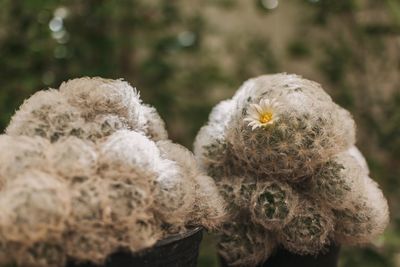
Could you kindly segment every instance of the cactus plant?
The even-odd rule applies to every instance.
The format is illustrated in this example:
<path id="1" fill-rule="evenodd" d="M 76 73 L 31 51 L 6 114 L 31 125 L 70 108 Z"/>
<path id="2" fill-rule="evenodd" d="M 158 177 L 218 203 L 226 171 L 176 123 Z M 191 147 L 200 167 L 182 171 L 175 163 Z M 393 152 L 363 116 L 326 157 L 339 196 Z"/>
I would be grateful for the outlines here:
<path id="1" fill-rule="evenodd" d="M 279 247 L 299 255 L 309 254 L 314 255 L 328 248 L 331 243 L 359 245 L 369 242 L 382 233 L 388 222 L 388 207 L 387 202 L 377 184 L 371 180 L 365 159 L 355 146 L 355 124 L 349 112 L 334 103 L 318 83 L 304 79 L 298 75 L 281 74 L 266 75 L 251 79 L 245 82 L 231 99 L 222 101 L 211 112 L 208 123 L 199 131 L 194 145 L 196 157 L 202 169 L 215 179 L 221 193 L 227 202 L 231 226 L 234 223 L 238 229 L 230 232 L 223 227 L 220 231 L 220 254 L 230 266 L 254 266 L 261 263 L 272 254 L 271 248 Z M 259 236 L 269 236 L 260 241 Z M 268 234 L 260 234 L 261 229 Z"/>
<path id="2" fill-rule="evenodd" d="M 103 263 L 107 256 L 121 248 L 135 253 L 150 247 L 160 240 L 172 234 L 185 232 L 189 228 L 201 225 L 211 229 L 221 222 L 225 214 L 224 203 L 213 180 L 198 169 L 193 154 L 186 149 L 168 140 L 164 124 L 154 108 L 142 103 L 136 90 L 123 80 L 110 80 L 99 78 L 80 78 L 63 83 L 59 90 L 40 91 L 24 102 L 12 119 L 4 135 L 0 135 L 0 148 L 9 152 L 2 154 L 0 166 L 0 246 L 5 249 L 0 252 L 0 263 L 42 267 L 63 266 L 68 258 L 81 262 Z"/>

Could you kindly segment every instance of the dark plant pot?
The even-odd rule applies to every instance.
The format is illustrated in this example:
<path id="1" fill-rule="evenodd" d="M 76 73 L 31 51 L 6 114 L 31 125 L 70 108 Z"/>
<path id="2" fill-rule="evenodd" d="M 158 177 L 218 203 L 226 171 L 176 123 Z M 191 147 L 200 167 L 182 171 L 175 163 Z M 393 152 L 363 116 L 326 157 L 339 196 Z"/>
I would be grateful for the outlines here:
<path id="1" fill-rule="evenodd" d="M 284 249 L 279 249 L 263 264 L 257 267 L 337 267 L 340 249 L 340 246 L 336 245 L 331 245 L 326 252 L 313 256 L 309 255 L 301 256 L 290 252 Z M 229 267 L 221 257 L 221 267 Z"/>
<path id="2" fill-rule="evenodd" d="M 174 235 L 160 241 L 152 248 L 139 253 L 132 253 L 124 251 L 120 251 L 112 254 L 108 257 L 104 265 L 99 266 L 91 263 L 78 263 L 71 261 L 68 262 L 66 267 L 144 267 L 196 267 L 198 258 L 199 247 L 202 239 L 202 228 L 199 227 L 191 230 L 183 234 Z"/>
<path id="3" fill-rule="evenodd" d="M 302 256 L 294 254 L 284 249 L 280 249 L 261 266 L 264 267 L 337 267 L 340 249 L 340 246 L 336 245 L 331 245 L 326 252 L 319 254 L 315 256 L 309 255 Z"/>

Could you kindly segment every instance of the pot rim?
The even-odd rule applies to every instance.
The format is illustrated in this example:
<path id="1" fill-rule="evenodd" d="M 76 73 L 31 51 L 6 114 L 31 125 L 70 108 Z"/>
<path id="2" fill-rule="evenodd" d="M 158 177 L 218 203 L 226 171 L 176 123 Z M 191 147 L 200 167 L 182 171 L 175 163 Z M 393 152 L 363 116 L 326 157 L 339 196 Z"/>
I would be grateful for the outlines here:
<path id="1" fill-rule="evenodd" d="M 184 239 L 190 236 L 194 235 L 199 232 L 203 230 L 203 227 L 199 226 L 197 227 L 191 228 L 187 230 L 187 231 L 183 233 L 175 234 L 169 236 L 157 242 L 154 246 L 154 247 L 158 247 L 170 244 L 179 240 Z"/>

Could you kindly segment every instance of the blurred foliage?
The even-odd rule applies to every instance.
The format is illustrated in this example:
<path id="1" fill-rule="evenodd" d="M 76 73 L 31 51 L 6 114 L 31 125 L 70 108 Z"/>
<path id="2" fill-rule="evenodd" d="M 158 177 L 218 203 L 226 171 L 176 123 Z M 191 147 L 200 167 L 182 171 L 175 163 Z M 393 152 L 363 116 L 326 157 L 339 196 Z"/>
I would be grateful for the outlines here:
<path id="1" fill-rule="evenodd" d="M 366 266 L 385 267 L 400 266 L 400 154 L 400 0 L 298 0 L 294 1 L 264 0 L 193 0 L 189 2 L 181 0 L 88 0 L 84 1 L 26 0 L 0 0 L 0 128 L 4 129 L 15 110 L 25 99 L 38 90 L 49 87 L 58 87 L 63 80 L 87 75 L 126 79 L 139 89 L 145 102 L 155 105 L 166 122 L 171 139 L 190 147 L 198 130 L 205 121 L 212 107 L 220 100 L 231 96 L 244 80 L 257 75 L 282 71 L 294 72 L 322 83 L 336 101 L 351 111 L 358 125 L 358 145 L 365 154 L 371 168 L 371 174 L 381 185 L 390 202 L 392 223 L 383 237 L 367 248 L 344 248 L 340 263 L 342 267 Z M 217 266 L 213 237 L 208 235 L 202 245 L 199 266 Z"/>

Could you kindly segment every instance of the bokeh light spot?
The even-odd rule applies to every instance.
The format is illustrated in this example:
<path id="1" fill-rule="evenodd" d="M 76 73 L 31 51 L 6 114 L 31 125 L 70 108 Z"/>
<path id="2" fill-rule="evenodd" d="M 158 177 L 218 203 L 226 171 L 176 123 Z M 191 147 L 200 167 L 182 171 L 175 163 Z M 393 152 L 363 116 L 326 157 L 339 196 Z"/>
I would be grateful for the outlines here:
<path id="1" fill-rule="evenodd" d="M 261 4 L 262 4 L 264 8 L 269 9 L 273 9 L 277 8 L 279 4 L 278 0 L 261 0 Z"/>
<path id="2" fill-rule="evenodd" d="M 66 7 L 60 6 L 62 7 L 58 7 L 54 12 L 54 17 L 62 19 L 64 19 L 68 16 L 69 12 L 69 11 Z"/>
<path id="3" fill-rule="evenodd" d="M 184 31 L 178 35 L 178 41 L 183 47 L 187 47 L 191 46 L 195 43 L 196 39 L 196 37 L 195 33 L 188 31 Z"/>
<path id="4" fill-rule="evenodd" d="M 60 30 L 62 31 L 54 32 L 53 31 L 52 36 L 58 43 L 63 44 L 67 43 L 69 40 L 69 36 L 68 32 L 64 31 L 66 30 Z"/>
<path id="5" fill-rule="evenodd" d="M 49 27 L 51 31 L 56 32 L 61 31 L 63 28 L 63 20 L 60 18 L 56 17 L 52 19 L 49 23 Z"/>

